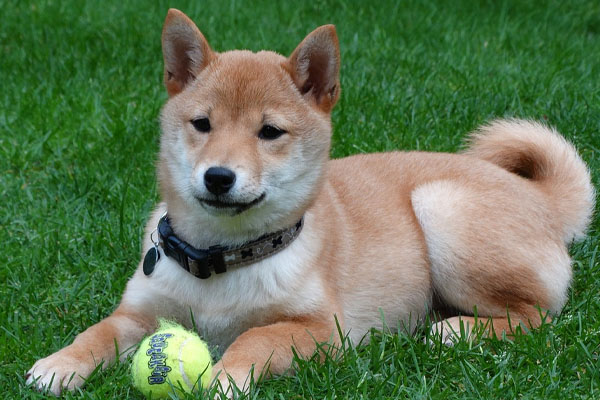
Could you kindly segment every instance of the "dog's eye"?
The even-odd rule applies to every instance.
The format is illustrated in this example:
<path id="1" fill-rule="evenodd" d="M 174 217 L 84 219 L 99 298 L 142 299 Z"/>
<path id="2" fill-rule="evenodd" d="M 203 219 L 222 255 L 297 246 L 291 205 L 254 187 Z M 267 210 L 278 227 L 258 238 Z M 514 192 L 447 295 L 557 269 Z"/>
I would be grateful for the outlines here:
<path id="1" fill-rule="evenodd" d="M 286 131 L 270 125 L 264 125 L 261 129 L 258 135 L 260 139 L 269 140 L 273 140 L 278 138 L 284 134 L 286 133 Z"/>
<path id="2" fill-rule="evenodd" d="M 206 133 L 210 131 L 211 127 L 210 122 L 208 118 L 200 118 L 192 120 L 191 121 L 191 122 L 195 129 L 200 132 Z"/>

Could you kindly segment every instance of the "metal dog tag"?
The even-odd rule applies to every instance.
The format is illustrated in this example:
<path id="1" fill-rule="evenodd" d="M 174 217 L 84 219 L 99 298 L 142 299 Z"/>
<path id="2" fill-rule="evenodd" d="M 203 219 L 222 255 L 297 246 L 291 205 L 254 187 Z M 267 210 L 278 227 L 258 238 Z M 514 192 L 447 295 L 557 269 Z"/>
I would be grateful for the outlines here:
<path id="1" fill-rule="evenodd" d="M 154 270 L 155 266 L 160 258 L 160 253 L 156 246 L 149 249 L 144 258 L 143 265 L 143 271 L 146 276 L 151 275 Z"/>

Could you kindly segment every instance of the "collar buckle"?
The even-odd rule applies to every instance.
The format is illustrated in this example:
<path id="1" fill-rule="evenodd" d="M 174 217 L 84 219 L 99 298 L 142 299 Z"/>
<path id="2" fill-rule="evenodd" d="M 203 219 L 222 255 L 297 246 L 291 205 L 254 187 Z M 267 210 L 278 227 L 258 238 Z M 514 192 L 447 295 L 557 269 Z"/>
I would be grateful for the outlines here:
<path id="1" fill-rule="evenodd" d="M 195 249 L 186 242 L 178 238 L 174 233 L 171 227 L 167 216 L 165 215 L 160 220 L 158 226 L 159 238 L 165 254 L 169 257 L 173 259 L 188 272 L 201 279 L 207 279 L 211 274 L 209 264 L 209 251 L 203 250 Z"/>

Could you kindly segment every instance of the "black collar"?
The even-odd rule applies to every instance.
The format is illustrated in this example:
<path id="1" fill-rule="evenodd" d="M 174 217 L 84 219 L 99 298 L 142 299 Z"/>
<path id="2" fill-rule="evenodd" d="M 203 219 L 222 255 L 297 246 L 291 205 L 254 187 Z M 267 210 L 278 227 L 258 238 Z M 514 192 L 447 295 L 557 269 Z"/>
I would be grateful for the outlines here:
<path id="1" fill-rule="evenodd" d="M 198 249 L 176 236 L 170 224 L 169 218 L 166 214 L 160 220 L 158 225 L 159 243 L 167 257 L 174 259 L 182 267 L 193 275 L 201 279 L 206 279 L 210 277 L 212 272 L 218 274 L 226 272 L 228 268 L 245 266 L 266 258 L 286 248 L 299 234 L 303 226 L 303 217 L 291 227 L 267 234 L 255 240 L 238 247 L 232 248 L 221 246 L 212 246 L 207 249 Z M 159 253 L 156 247 L 149 250 L 144 261 L 144 273 L 150 276 L 159 257 Z M 146 258 L 150 258 L 149 269 L 146 265 Z M 151 258 L 155 258 L 153 263 Z"/>

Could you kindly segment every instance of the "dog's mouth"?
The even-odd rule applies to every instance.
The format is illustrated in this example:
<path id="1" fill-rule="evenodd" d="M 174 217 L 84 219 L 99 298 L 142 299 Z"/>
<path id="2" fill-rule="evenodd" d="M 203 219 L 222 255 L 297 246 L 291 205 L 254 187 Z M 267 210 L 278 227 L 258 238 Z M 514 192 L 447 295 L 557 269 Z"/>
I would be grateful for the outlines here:
<path id="1" fill-rule="evenodd" d="M 225 211 L 236 215 L 241 213 L 245 211 L 263 201 L 266 195 L 264 192 L 260 196 L 249 202 L 233 202 L 225 201 L 217 199 L 213 199 L 197 198 L 200 203 L 204 206 L 208 206 L 214 209 Z"/>

